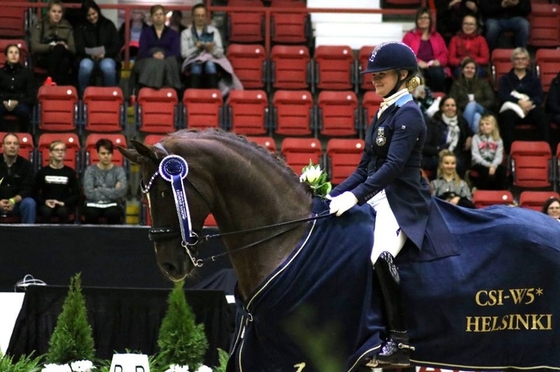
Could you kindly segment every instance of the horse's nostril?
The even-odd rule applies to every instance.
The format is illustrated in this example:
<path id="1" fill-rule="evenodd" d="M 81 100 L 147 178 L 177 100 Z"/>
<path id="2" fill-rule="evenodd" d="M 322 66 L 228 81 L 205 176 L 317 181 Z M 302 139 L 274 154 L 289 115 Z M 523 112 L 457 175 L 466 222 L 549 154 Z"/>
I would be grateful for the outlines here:
<path id="1" fill-rule="evenodd" d="M 162 268 L 166 274 L 173 277 L 176 273 L 177 272 L 177 268 L 173 264 L 166 262 L 166 263 L 161 264 Z"/>

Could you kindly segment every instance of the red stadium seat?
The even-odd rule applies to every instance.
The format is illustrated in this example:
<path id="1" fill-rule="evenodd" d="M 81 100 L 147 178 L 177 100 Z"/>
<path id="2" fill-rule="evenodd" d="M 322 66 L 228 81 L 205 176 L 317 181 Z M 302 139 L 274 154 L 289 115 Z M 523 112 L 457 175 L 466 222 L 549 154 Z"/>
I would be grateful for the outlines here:
<path id="1" fill-rule="evenodd" d="M 362 123 L 364 128 L 373 122 L 373 118 L 379 108 L 383 98 L 374 92 L 372 91 L 368 91 L 364 93 L 362 101 Z"/>
<path id="2" fill-rule="evenodd" d="M 519 206 L 523 208 L 531 209 L 537 211 L 541 211 L 544 204 L 549 198 L 560 198 L 560 194 L 554 191 L 537 191 L 525 190 L 520 193 L 519 200 Z"/>
<path id="3" fill-rule="evenodd" d="M 490 63 L 493 83 L 494 88 L 497 92 L 499 80 L 501 76 L 507 73 L 511 70 L 512 66 L 511 56 L 514 49 L 505 49 L 497 48 L 492 51 Z"/>
<path id="4" fill-rule="evenodd" d="M 168 133 L 173 132 L 177 128 L 178 116 L 178 100 L 176 91 L 170 88 L 154 89 L 145 87 L 140 89 L 137 101 L 138 105 L 137 114 L 139 130 L 146 133 Z"/>
<path id="5" fill-rule="evenodd" d="M 108 139 L 112 142 L 114 147 L 113 156 L 113 162 L 121 167 L 125 167 L 125 163 L 124 158 L 121 153 L 117 150 L 117 146 L 127 147 L 127 142 L 125 136 L 121 134 L 107 133 L 93 133 L 86 136 L 85 149 L 85 158 L 84 156 L 85 163 L 85 167 L 99 162 L 99 158 L 96 149 L 96 144 L 98 140 L 103 139 Z"/>
<path id="6" fill-rule="evenodd" d="M 20 63 L 24 65 L 28 65 L 28 59 L 29 49 L 27 44 L 25 40 L 21 39 L 8 39 L 0 38 L 0 68 L 4 67 L 5 61 L 5 57 L 4 52 L 6 47 L 11 44 L 16 44 L 20 50 Z M 1 31 L 0 35 L 2 35 Z"/>
<path id="7" fill-rule="evenodd" d="M 272 47 L 270 58 L 271 58 L 271 79 L 272 87 L 276 89 L 309 89 L 311 82 L 311 61 L 308 48 L 303 46 L 276 45 Z"/>
<path id="8" fill-rule="evenodd" d="M 149 134 L 145 136 L 144 140 L 144 144 L 149 145 L 153 145 L 157 143 L 162 139 L 166 136 L 165 135 L 159 134 Z"/>
<path id="9" fill-rule="evenodd" d="M 36 161 L 35 160 L 35 147 L 32 135 L 29 133 L 19 132 L 15 132 L 19 140 L 19 148 L 18 155 L 32 162 Z M 0 132 L 0 142 L 2 141 L 7 132 Z"/>
<path id="10" fill-rule="evenodd" d="M 288 136 L 310 136 L 312 132 L 314 118 L 313 111 L 313 95 L 308 91 L 295 91 L 279 90 L 275 92 L 273 99 L 273 126 L 276 134 Z"/>
<path id="11" fill-rule="evenodd" d="M 244 89 L 261 89 L 265 87 L 266 75 L 266 55 L 264 47 L 262 45 L 254 44 L 247 45 L 239 44 L 230 44 L 227 50 L 227 57 L 233 67 L 235 73 L 242 83 Z"/>
<path id="12" fill-rule="evenodd" d="M 319 165 L 323 154 L 320 141 L 316 138 L 286 138 L 282 141 L 281 152 L 286 162 L 294 171 L 297 175 L 301 175 L 302 170 L 305 166 L 309 165 L 310 161 L 315 165 Z"/>
<path id="13" fill-rule="evenodd" d="M 358 115 L 358 101 L 354 91 L 323 91 L 319 93 L 318 104 L 318 128 L 321 135 L 332 137 L 347 136 L 357 136 L 359 124 Z"/>
<path id="14" fill-rule="evenodd" d="M 183 99 L 183 114 L 186 128 L 206 129 L 211 127 L 216 128 L 221 128 L 223 112 L 223 101 L 221 92 L 217 89 L 188 89 L 184 92 Z"/>
<path id="15" fill-rule="evenodd" d="M 64 165 L 68 166 L 73 169 L 78 173 L 80 172 L 81 168 L 80 160 L 81 156 L 81 147 L 79 137 L 74 133 L 44 133 L 39 136 L 38 149 L 38 166 L 41 167 L 48 165 L 49 161 L 50 144 L 55 141 L 63 141 L 66 146 L 66 150 L 65 157 L 63 161 Z"/>
<path id="16" fill-rule="evenodd" d="M 78 96 L 75 86 L 44 86 L 39 87 L 38 95 L 39 129 L 46 131 L 71 132 L 75 130 L 78 119 Z"/>
<path id="17" fill-rule="evenodd" d="M 266 92 L 259 90 L 232 90 L 229 95 L 227 104 L 228 130 L 235 132 L 236 134 L 253 135 L 264 135 L 267 133 L 268 119 L 268 101 Z"/>
<path id="18" fill-rule="evenodd" d="M 513 205 L 514 202 L 513 195 L 509 190 L 476 190 L 473 194 L 473 202 L 476 208 L 482 208 L 490 206 L 499 204 L 506 205 Z"/>
<path id="19" fill-rule="evenodd" d="M 293 10 L 306 9 L 306 4 L 302 2 L 288 2 L 284 1 L 274 3 L 271 7 L 278 8 L 283 8 L 282 11 L 271 11 L 271 26 L 270 30 L 272 43 L 285 44 L 308 44 L 311 31 L 310 15 L 306 12 L 296 12 L 298 11 L 287 12 L 287 10 Z"/>
<path id="20" fill-rule="evenodd" d="M 329 46 L 323 45 L 316 47 L 314 56 L 315 64 L 315 84 L 317 89 L 324 90 L 349 90 L 353 88 L 354 56 L 351 46 Z"/>
<path id="21" fill-rule="evenodd" d="M 344 139 L 332 138 L 327 143 L 327 154 L 329 162 L 330 174 L 330 180 L 332 184 L 336 185 L 345 180 L 348 176 L 354 172 L 364 152 L 364 141 L 360 139 Z"/>
<path id="22" fill-rule="evenodd" d="M 22 39 L 26 37 L 26 7 L 16 7 L 4 6 L 0 14 L 0 34 L 4 38 L 22 38 Z M 25 2 L 24 0 L 19 2 Z"/>
<path id="23" fill-rule="evenodd" d="M 552 81 L 557 75 L 560 70 L 560 49 L 551 49 L 539 48 L 536 52 L 535 60 L 537 72 L 539 76 L 544 93 L 548 93 L 550 85 Z"/>
<path id="24" fill-rule="evenodd" d="M 267 136 L 251 136 L 247 137 L 248 140 L 256 143 L 264 147 L 270 152 L 273 154 L 277 154 L 277 150 L 276 145 L 274 138 Z"/>
<path id="25" fill-rule="evenodd" d="M 511 170 L 513 178 L 513 185 L 522 188 L 538 188 L 551 186 L 552 175 L 552 169 L 551 165 L 552 157 L 552 153 L 549 144 L 544 141 L 514 141 L 511 146 L 510 154 L 511 160 Z"/>
<path id="26" fill-rule="evenodd" d="M 84 92 L 83 99 L 83 119 L 85 131 L 94 132 L 121 132 L 123 128 L 125 118 L 124 113 L 124 100 L 122 91 L 120 87 L 107 87 L 87 86 Z"/>
<path id="27" fill-rule="evenodd" d="M 363 90 L 376 90 L 372 83 L 371 78 L 368 74 L 362 75 L 361 72 L 366 70 L 370 55 L 373 50 L 376 46 L 363 46 L 359 49 L 356 63 L 357 67 L 356 69 L 357 73 L 357 77 L 356 81 L 359 88 Z"/>
<path id="28" fill-rule="evenodd" d="M 530 27 L 530 32 L 528 44 L 538 48 L 549 47 L 560 47 L 560 17 L 559 13 L 560 9 L 560 5 L 556 4 L 532 4 L 530 13 L 528 16 Z"/>
<path id="29" fill-rule="evenodd" d="M 235 6 L 252 8 L 250 13 L 244 10 L 234 10 L 227 13 L 226 26 L 226 39 L 232 43 L 260 43 L 264 41 L 264 12 L 254 12 L 255 8 L 263 7 L 263 5 L 260 1 L 240 0 L 235 1 L 230 0 L 227 6 Z"/>

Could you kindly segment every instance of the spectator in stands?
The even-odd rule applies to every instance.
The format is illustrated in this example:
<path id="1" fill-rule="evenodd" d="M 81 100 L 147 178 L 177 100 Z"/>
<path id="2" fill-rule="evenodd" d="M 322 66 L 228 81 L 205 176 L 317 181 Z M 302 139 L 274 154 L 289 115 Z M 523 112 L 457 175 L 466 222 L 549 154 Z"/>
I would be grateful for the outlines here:
<path id="1" fill-rule="evenodd" d="M 85 197 L 85 205 L 83 211 L 84 222 L 88 224 L 96 224 L 100 222 L 100 218 L 104 217 L 108 224 L 117 224 L 122 223 L 124 214 L 122 203 L 127 191 L 127 181 L 124 169 L 114 164 L 112 160 L 114 148 L 113 143 L 108 139 L 100 139 L 96 144 L 96 149 L 100 159 L 98 163 L 88 166 L 85 171 L 83 182 Z"/>
<path id="2" fill-rule="evenodd" d="M 426 121 L 433 116 L 437 109 L 433 109 L 439 105 L 439 99 L 435 98 L 430 88 L 425 85 L 423 80 L 420 76 L 421 84 L 413 91 L 411 93 L 415 102 L 416 102 L 424 115 Z"/>
<path id="3" fill-rule="evenodd" d="M 432 194 L 439 198 L 447 201 L 453 204 L 469 208 L 474 208 L 474 205 L 472 201 L 472 194 L 470 189 L 466 182 L 458 175 L 456 168 L 456 157 L 452 150 L 443 149 L 439 154 L 439 163 L 437 173 L 437 178 L 431 181 L 430 185 L 432 190 Z"/>
<path id="4" fill-rule="evenodd" d="M 436 11 L 436 29 L 444 38 L 447 44 L 449 44 L 450 40 L 461 28 L 461 23 L 465 15 L 472 15 L 476 17 L 478 16 L 478 0 L 434 0 Z"/>
<path id="5" fill-rule="evenodd" d="M 541 83 L 538 76 L 530 67 L 530 57 L 528 51 L 524 48 L 519 47 L 513 50 L 511 57 L 513 68 L 507 73 L 500 78 L 498 88 L 498 97 L 502 104 L 499 115 L 499 123 L 505 149 L 508 154 L 513 140 L 514 127 L 521 123 L 531 123 L 537 125 L 537 130 L 541 140 L 549 142 L 549 123 L 541 106 L 543 103 L 543 92 Z"/>
<path id="6" fill-rule="evenodd" d="M 130 90 L 134 95 L 143 87 L 147 87 L 158 89 L 165 87 L 174 88 L 179 91 L 182 89 L 179 61 L 180 55 L 180 35 L 174 30 L 165 25 L 165 8 L 161 5 L 155 5 L 150 8 L 150 12 L 153 25 L 143 29 L 140 37 L 138 57 L 132 70 L 130 81 L 132 85 Z"/>
<path id="7" fill-rule="evenodd" d="M 486 32 L 485 34 L 490 50 L 496 49 L 500 35 L 505 31 L 510 31 L 515 34 L 514 41 L 514 47 L 526 47 L 528 42 L 530 27 L 527 17 L 531 11 L 531 0 L 484 0 L 479 3 L 480 8 L 480 12 L 484 20 Z"/>
<path id="8" fill-rule="evenodd" d="M 48 10 L 46 16 L 31 30 L 31 50 L 36 60 L 36 65 L 47 70 L 48 74 L 57 85 L 70 85 L 72 81 L 70 73 L 76 51 L 73 33 L 73 29 L 69 22 L 63 19 L 63 3 L 59 0 L 50 0 L 48 4 Z"/>
<path id="9" fill-rule="evenodd" d="M 439 154 L 444 149 L 449 150 L 455 154 L 456 158 L 458 172 L 462 177 L 470 161 L 470 156 L 471 142 L 473 133 L 470 129 L 465 119 L 459 114 L 454 97 L 446 96 L 440 101 L 439 110 L 427 123 L 427 135 L 423 150 L 422 169 L 429 171 L 435 171 L 440 163 Z"/>
<path id="10" fill-rule="evenodd" d="M 430 9 L 426 7 L 421 7 L 416 14 L 416 27 L 406 33 L 403 39 L 404 43 L 411 47 L 415 54 L 416 54 L 420 71 L 426 80 L 426 84 L 434 91 L 439 92 L 446 92 L 446 77 L 450 75 L 449 68 L 447 67 L 448 61 L 448 52 L 445 41 L 442 37 L 434 28 Z"/>
<path id="11" fill-rule="evenodd" d="M 101 10 L 97 4 L 92 0 L 86 0 L 82 5 L 82 23 L 76 28 L 74 33 L 78 62 L 78 86 L 80 96 L 83 96 L 84 89 L 90 84 L 91 76 L 94 70 L 98 70 L 103 74 L 103 86 L 117 86 L 117 59 L 120 47 L 117 31 L 113 22 L 102 15 Z"/>
<path id="12" fill-rule="evenodd" d="M 190 87 L 195 88 L 205 87 L 214 89 L 218 88 L 218 69 L 217 60 L 228 61 L 224 56 L 224 50 L 219 30 L 213 26 L 207 24 L 207 12 L 204 4 L 197 4 L 192 9 L 192 15 L 193 23 L 185 30 L 181 34 L 181 55 L 185 60 L 181 69 L 189 74 L 190 83 Z"/>
<path id="13" fill-rule="evenodd" d="M 124 51 L 128 46 L 129 52 L 129 57 L 131 61 L 134 61 L 138 53 L 140 36 L 144 28 L 149 28 L 148 24 L 144 21 L 145 15 L 141 10 L 132 10 L 130 15 L 129 28 L 129 40 L 128 45 L 126 44 L 125 31 L 125 23 L 122 24 L 118 31 L 119 35 L 120 43 L 123 46 L 121 52 L 121 60 L 125 60 L 125 55 Z"/>
<path id="14" fill-rule="evenodd" d="M 482 77 L 486 77 L 488 64 L 490 59 L 490 55 L 486 39 L 478 33 L 478 23 L 476 17 L 471 15 L 466 15 L 462 21 L 462 30 L 457 33 L 451 40 L 449 46 L 449 64 L 455 77 L 460 76 L 462 69 L 462 63 L 466 57 L 473 59 L 477 65 L 477 76 Z"/>
<path id="15" fill-rule="evenodd" d="M 551 116 L 551 121 L 555 123 L 560 124 L 560 71 L 558 74 L 551 82 L 546 100 L 546 113 Z"/>
<path id="16" fill-rule="evenodd" d="M 66 147 L 63 141 L 56 141 L 52 142 L 49 146 L 49 164 L 43 167 L 37 172 L 35 180 L 35 190 L 34 194 L 38 207 L 38 213 L 42 218 L 41 222 L 53 222 L 53 217 L 57 217 L 59 223 L 69 223 L 69 217 L 76 209 L 81 193 L 77 176 L 75 170 L 63 163 L 66 151 Z"/>
<path id="17" fill-rule="evenodd" d="M 36 215 L 36 204 L 32 196 L 34 181 L 34 172 L 32 163 L 26 159 L 18 155 L 19 147 L 19 137 L 14 133 L 7 133 L 2 140 L 2 156 L 0 159 L 0 215 L 5 216 L 20 216 L 24 224 L 31 224 L 35 223 Z"/>
<path id="18" fill-rule="evenodd" d="M 182 11 L 178 10 L 173 10 L 169 20 L 169 24 L 168 24 L 170 28 L 176 31 L 181 35 L 182 31 L 186 29 L 186 25 L 185 27 L 182 22 L 183 18 L 183 14 Z"/>
<path id="19" fill-rule="evenodd" d="M 487 79 L 476 76 L 477 66 L 476 62 L 471 57 L 466 57 L 461 64 L 461 75 L 453 83 L 449 95 L 454 98 L 460 111 L 463 112 L 463 117 L 467 122 L 473 133 L 477 132 L 481 115 L 495 109 L 496 99 L 495 94 L 492 87 Z"/>
<path id="20" fill-rule="evenodd" d="M 542 211 L 542 213 L 546 214 L 553 218 L 557 219 L 560 223 L 560 199 L 553 197 L 548 199 L 547 199 L 543 206 Z"/>
<path id="21" fill-rule="evenodd" d="M 30 127 L 29 124 L 31 115 L 37 96 L 37 88 L 33 72 L 20 63 L 20 48 L 15 44 L 8 44 L 4 51 L 6 62 L 4 66 L 0 71 L 0 100 L 2 104 L 0 106 L 0 132 L 29 132 Z M 15 115 L 19 123 L 19 128 L 8 128 L 4 118 L 7 115 Z"/>
<path id="22" fill-rule="evenodd" d="M 479 189 L 503 190 L 508 188 L 507 179 L 507 169 L 502 165 L 504 149 L 502 140 L 500 136 L 497 119 L 492 114 L 487 114 L 482 117 L 479 124 L 479 129 L 472 139 L 471 154 L 471 170 L 469 173 L 470 178 L 474 186 Z"/>

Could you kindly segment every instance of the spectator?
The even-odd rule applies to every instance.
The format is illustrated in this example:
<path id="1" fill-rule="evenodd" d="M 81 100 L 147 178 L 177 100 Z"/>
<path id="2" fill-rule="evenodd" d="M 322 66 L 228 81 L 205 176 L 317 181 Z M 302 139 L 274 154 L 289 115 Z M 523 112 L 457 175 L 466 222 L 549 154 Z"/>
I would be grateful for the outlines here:
<path id="1" fill-rule="evenodd" d="M 122 223 L 124 213 L 122 205 L 122 201 L 127 191 L 127 180 L 123 168 L 114 164 L 112 160 L 114 147 L 112 142 L 107 139 L 99 139 L 96 144 L 96 149 L 100 159 L 98 164 L 91 165 L 86 168 L 84 176 L 83 184 L 86 201 L 83 212 L 84 222 L 88 224 L 95 224 L 99 223 L 101 217 L 105 218 L 108 224 L 117 224 Z"/>
<path id="2" fill-rule="evenodd" d="M 547 199 L 543 206 L 542 211 L 542 213 L 546 214 L 553 218 L 558 219 L 556 220 L 560 221 L 560 199 L 554 197 L 550 197 L 552 198 Z"/>
<path id="3" fill-rule="evenodd" d="M 435 107 L 439 106 L 439 100 L 441 99 L 436 99 L 433 94 L 429 87 L 425 85 L 422 78 L 420 78 L 421 84 L 413 91 L 411 93 L 415 102 L 417 103 L 420 109 L 424 115 L 426 121 L 433 116 L 433 114 L 438 110 Z"/>
<path id="4" fill-rule="evenodd" d="M 129 28 L 129 41 L 128 45 L 126 44 L 125 31 L 125 23 L 122 24 L 118 31 L 119 35 L 120 45 L 122 45 L 121 56 L 121 60 L 125 60 L 125 55 L 124 51 L 128 46 L 129 52 L 129 57 L 131 61 L 134 61 L 138 53 L 140 36 L 144 28 L 149 28 L 148 24 L 144 20 L 145 17 L 143 12 L 139 10 L 132 10 L 130 15 Z"/>
<path id="5" fill-rule="evenodd" d="M 504 190 L 508 188 L 507 179 L 507 169 L 502 165 L 504 148 L 502 140 L 500 136 L 497 120 L 493 115 L 489 114 L 482 117 L 479 124 L 479 129 L 472 139 L 471 153 L 472 157 L 471 162 L 471 171 L 469 175 L 474 187 L 479 189 Z"/>
<path id="6" fill-rule="evenodd" d="M 446 96 L 440 102 L 439 109 L 427 123 L 427 136 L 423 150 L 422 169 L 434 172 L 440 162 L 439 155 L 442 150 L 449 150 L 455 154 L 456 158 L 458 172 L 462 176 L 467 168 L 471 157 L 470 153 L 472 136 L 473 134 L 464 118 L 460 115 L 454 98 L 450 96 Z"/>
<path id="7" fill-rule="evenodd" d="M 495 94 L 488 80 L 476 76 L 476 72 L 477 68 L 474 60 L 469 57 L 462 61 L 461 68 L 462 73 L 453 83 L 449 95 L 453 97 L 456 101 L 459 109 L 463 113 L 463 117 L 467 122 L 472 132 L 475 133 L 478 131 L 478 126 L 481 115 L 494 109 L 496 101 Z"/>
<path id="8" fill-rule="evenodd" d="M 482 0 L 479 5 L 481 14 L 485 23 L 486 34 L 485 34 L 490 50 L 496 49 L 500 35 L 505 31 L 509 31 L 514 32 L 514 47 L 526 47 L 528 42 L 530 27 L 527 17 L 531 11 L 531 0 Z"/>
<path id="9" fill-rule="evenodd" d="M 0 215 L 5 216 L 20 216 L 24 224 L 31 224 L 35 223 L 36 215 L 36 204 L 32 196 L 34 180 L 34 173 L 32 163 L 18 155 L 19 147 L 19 139 L 17 135 L 13 133 L 8 133 L 3 137 L 2 144 L 2 156 L 0 159 Z"/>
<path id="10" fill-rule="evenodd" d="M 99 7 L 93 0 L 86 0 L 82 5 L 82 22 L 76 29 L 74 34 L 75 38 L 78 61 L 78 86 L 80 96 L 83 96 L 84 89 L 90 84 L 91 76 L 94 70 L 98 70 L 103 74 L 103 86 L 117 86 L 117 59 L 120 48 L 119 41 L 116 28 L 113 22 L 103 16 Z"/>
<path id="11" fill-rule="evenodd" d="M 551 117 L 551 121 L 555 123 L 560 124 L 560 71 L 557 76 L 553 79 L 550 85 L 548 94 L 546 100 L 546 111 Z"/>
<path id="12" fill-rule="evenodd" d="M 461 73 L 462 67 L 462 63 L 467 57 L 473 59 L 477 66 L 477 76 L 482 77 L 486 77 L 488 64 L 490 59 L 490 55 L 486 39 L 478 33 L 477 18 L 471 15 L 466 15 L 462 21 L 462 29 L 451 39 L 449 47 L 449 64 L 455 77 L 458 77 Z"/>
<path id="13" fill-rule="evenodd" d="M 431 181 L 430 185 L 432 190 L 432 194 L 439 198 L 447 201 L 453 204 L 469 208 L 474 208 L 474 205 L 472 201 L 472 194 L 467 184 L 458 174 L 456 168 L 456 158 L 454 152 L 444 149 L 439 154 L 439 163 L 437 173 L 437 178 Z"/>
<path id="14" fill-rule="evenodd" d="M 435 0 L 436 16 L 436 29 L 444 38 L 447 44 L 449 44 L 450 40 L 461 28 L 461 23 L 465 15 L 472 15 L 478 18 L 478 0 Z"/>
<path id="15" fill-rule="evenodd" d="M 2 104 L 0 106 L 0 132 L 29 132 L 30 128 L 30 118 L 37 95 L 37 87 L 35 81 L 33 72 L 20 63 L 20 48 L 15 44 L 8 44 L 4 51 L 6 62 L 4 66 L 0 71 L 0 99 Z M 3 117 L 10 114 L 17 117 L 19 124 L 18 128 L 8 128 Z"/>
<path id="16" fill-rule="evenodd" d="M 182 22 L 183 16 L 183 15 L 182 11 L 178 10 L 173 10 L 169 20 L 169 27 L 174 30 L 180 34 L 182 33 L 182 31 L 186 29 L 186 25 L 185 27 Z"/>
<path id="17" fill-rule="evenodd" d="M 416 12 L 416 27 L 406 33 L 403 39 L 404 43 L 411 47 L 417 57 L 419 68 L 428 85 L 433 91 L 440 92 L 446 92 L 446 77 L 450 75 L 448 66 L 448 52 L 445 41 L 442 37 L 433 27 L 433 23 L 430 8 L 422 7 Z"/>
<path id="18" fill-rule="evenodd" d="M 60 223 L 69 223 L 69 217 L 76 209 L 81 193 L 76 172 L 70 167 L 63 164 L 66 150 L 65 142 L 56 140 L 49 145 L 49 164 L 41 168 L 37 173 L 35 180 L 35 190 L 34 194 L 38 207 L 38 213 L 42 218 L 41 222 L 53 222 L 53 217 L 57 217 Z"/>
<path id="19" fill-rule="evenodd" d="M 59 0 L 50 0 L 48 4 L 48 10 L 46 15 L 41 22 L 34 27 L 31 32 L 31 50 L 36 60 L 36 65 L 46 69 L 48 74 L 57 85 L 69 85 L 73 82 L 70 75 L 74 56 L 76 52 L 72 26 L 63 17 L 63 3 Z"/>
<path id="20" fill-rule="evenodd" d="M 154 5 L 150 9 L 153 25 L 143 29 L 140 38 L 137 60 L 132 70 L 131 79 L 131 91 L 134 95 L 143 87 L 147 87 L 158 89 L 165 87 L 170 87 L 178 90 L 182 89 L 180 74 L 179 57 L 180 59 L 180 37 L 178 33 L 165 25 L 165 8 L 161 5 Z"/>
<path id="21" fill-rule="evenodd" d="M 502 105 L 500 109 L 499 118 L 500 131 L 504 142 L 504 146 L 508 155 L 513 140 L 514 128 L 521 123 L 531 123 L 536 125 L 540 139 L 549 142 L 549 124 L 543 109 L 540 107 L 543 103 L 543 92 L 541 83 L 537 75 L 529 68 L 530 64 L 530 59 L 528 51 L 524 48 L 515 48 L 511 56 L 513 67 L 509 72 L 500 78 L 498 88 L 498 95 Z"/>

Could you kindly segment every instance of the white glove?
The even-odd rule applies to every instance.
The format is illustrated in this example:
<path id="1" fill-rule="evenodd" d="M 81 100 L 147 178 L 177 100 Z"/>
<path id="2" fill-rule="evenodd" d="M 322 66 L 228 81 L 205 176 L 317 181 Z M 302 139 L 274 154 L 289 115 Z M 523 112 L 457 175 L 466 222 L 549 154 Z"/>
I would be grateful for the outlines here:
<path id="1" fill-rule="evenodd" d="M 353 193 L 349 191 L 347 191 L 342 194 L 333 198 L 330 203 L 330 214 L 336 213 L 337 217 L 342 215 L 345 212 L 354 206 L 359 202 Z"/>
<path id="2" fill-rule="evenodd" d="M 330 200 L 334 199 L 333 198 L 330 194 L 326 194 L 328 195 L 325 195 L 325 199 Z"/>

